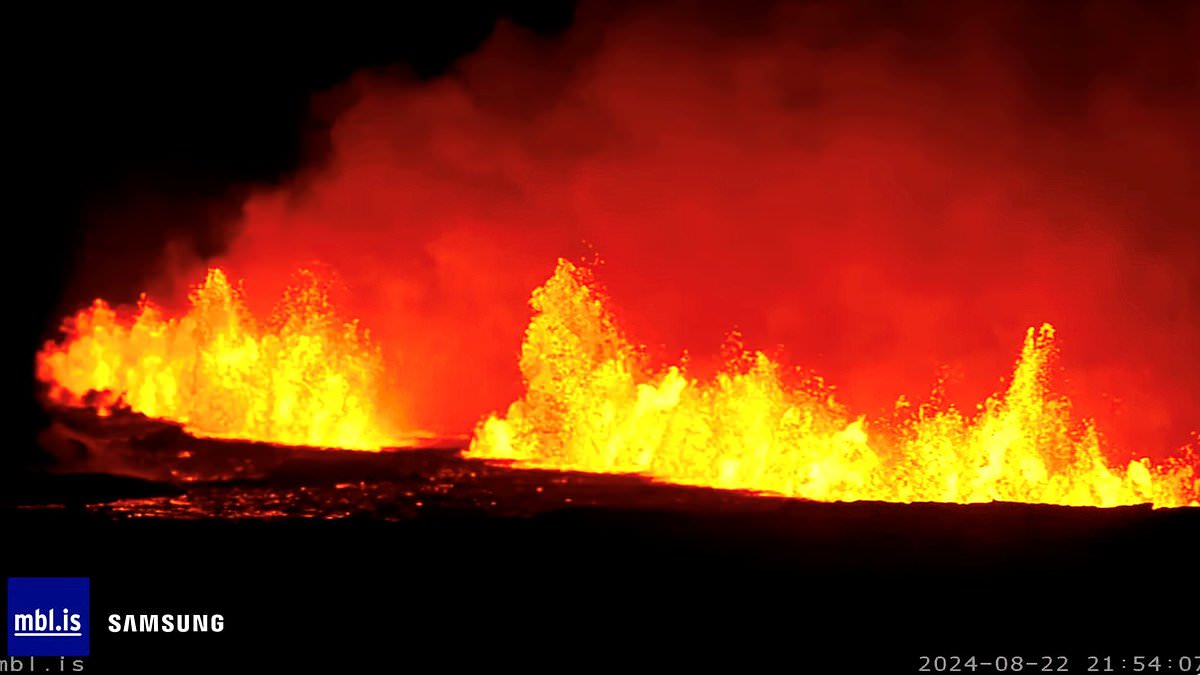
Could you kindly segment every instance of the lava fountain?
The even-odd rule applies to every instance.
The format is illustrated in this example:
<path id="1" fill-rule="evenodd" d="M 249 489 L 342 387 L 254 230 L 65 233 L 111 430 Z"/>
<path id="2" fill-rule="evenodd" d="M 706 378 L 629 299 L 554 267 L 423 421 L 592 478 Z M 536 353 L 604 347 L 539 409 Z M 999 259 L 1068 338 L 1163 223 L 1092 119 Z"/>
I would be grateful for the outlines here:
<path id="1" fill-rule="evenodd" d="M 1053 392 L 1050 375 L 1057 351 L 1053 326 L 1030 327 L 1006 389 L 987 399 L 970 417 L 935 397 L 920 406 L 899 398 L 891 417 L 870 420 L 850 412 L 819 377 L 790 372 L 764 353 L 736 348 L 722 370 L 709 380 L 691 376 L 684 363 L 657 368 L 642 347 L 623 334 L 589 268 L 560 259 L 553 276 L 534 292 L 519 364 L 527 390 L 502 416 L 490 415 L 479 424 L 465 455 L 549 469 L 641 474 L 665 482 L 786 495 L 822 501 L 971 502 L 1002 501 L 1097 506 L 1149 503 L 1159 507 L 1200 505 L 1200 484 L 1194 447 L 1156 464 L 1145 458 L 1116 463 L 1092 421 L 1075 417 L 1069 399 Z M 196 436 L 252 440 L 288 445 L 370 450 L 406 444 L 405 437 L 390 430 L 386 369 L 380 348 L 357 322 L 340 319 L 330 299 L 328 278 L 311 270 L 300 270 L 267 321 L 256 320 L 247 308 L 242 288 L 215 267 L 189 295 L 190 309 L 172 318 L 144 295 L 133 313 L 120 313 L 101 300 L 64 321 L 65 340 L 47 343 L 37 357 L 37 373 L 55 404 L 93 407 L 103 417 L 116 405 L 179 424 Z"/>
<path id="2" fill-rule="evenodd" d="M 989 398 L 973 417 L 934 402 L 915 407 L 900 399 L 893 419 L 872 421 L 850 414 L 818 377 L 791 384 L 779 365 L 761 352 L 740 352 L 710 381 L 689 377 L 682 364 L 656 370 L 644 361 L 643 350 L 621 332 L 589 269 L 561 260 L 552 277 L 531 296 L 532 315 L 521 350 L 520 365 L 527 391 L 503 416 L 491 415 L 479 424 L 467 454 L 473 457 L 516 460 L 527 465 L 595 472 L 639 473 L 668 482 L 775 493 L 825 501 L 872 500 L 958 502 L 1004 501 L 1099 506 L 1150 503 L 1160 507 L 1198 504 L 1200 491 L 1194 451 L 1189 449 L 1159 465 L 1142 458 L 1121 466 L 1107 461 L 1101 437 L 1091 422 L 1074 418 L 1067 398 L 1053 395 L 1048 377 L 1055 353 L 1054 330 L 1049 324 L 1029 329 L 1007 389 Z"/>
<path id="3" fill-rule="evenodd" d="M 256 320 L 247 309 L 243 289 L 219 269 L 210 269 L 203 283 L 189 293 L 190 309 L 180 317 L 169 317 L 144 294 L 133 314 L 119 313 L 101 299 L 63 322 L 64 341 L 47 343 L 36 358 L 38 379 L 49 384 L 49 398 L 60 405 L 91 405 L 104 416 L 117 404 L 148 416 L 178 422 L 192 435 L 297 445 L 374 451 L 403 441 L 398 434 L 389 433 L 380 413 L 384 369 L 380 349 L 356 322 L 340 320 L 330 301 L 328 277 L 309 268 L 299 271 L 267 321 Z"/>

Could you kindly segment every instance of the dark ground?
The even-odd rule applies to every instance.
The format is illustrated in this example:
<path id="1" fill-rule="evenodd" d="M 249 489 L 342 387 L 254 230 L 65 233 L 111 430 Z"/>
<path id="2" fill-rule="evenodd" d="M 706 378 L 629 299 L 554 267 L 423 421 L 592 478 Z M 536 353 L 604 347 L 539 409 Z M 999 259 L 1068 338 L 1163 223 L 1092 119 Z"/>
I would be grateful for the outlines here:
<path id="1" fill-rule="evenodd" d="M 94 642 L 87 672 L 222 672 L 240 664 L 271 672 L 328 662 L 329 672 L 361 672 L 370 663 L 401 672 L 421 664 L 534 667 L 570 671 L 600 662 L 608 667 L 765 666 L 804 672 L 915 672 L 920 655 L 1070 656 L 1073 672 L 1085 672 L 1088 655 L 1134 656 L 1195 651 L 1196 555 L 1200 510 L 1099 509 L 1010 504 L 973 505 L 858 503 L 824 504 L 649 483 L 639 478 L 533 471 L 463 460 L 453 449 L 371 454 L 290 449 L 256 444 L 191 439 L 166 426 L 120 415 L 98 424 L 88 415 L 63 413 L 47 445 L 69 454 L 59 460 L 86 473 L 30 473 L 4 493 L 5 575 L 91 576 Z M 228 628 L 216 635 L 113 635 L 102 630 L 107 614 L 172 611 L 222 612 Z M 90 472 L 109 464 L 129 473 L 131 455 L 142 457 L 139 479 Z"/>
<path id="2" fill-rule="evenodd" d="M 318 454 L 246 444 L 197 444 L 165 428 L 127 448 L 90 445 L 69 434 L 37 439 L 55 421 L 32 394 L 32 356 L 66 313 L 92 298 L 131 292 L 151 272 L 166 241 L 190 232 L 201 252 L 219 249 L 223 223 L 249 190 L 285 179 L 324 137 L 308 116 L 309 99 L 363 67 L 406 63 L 417 77 L 435 77 L 483 40 L 499 15 L 550 34 L 571 22 L 571 3 L 403 3 L 369 13 L 318 11 L 288 17 L 202 14 L 149 24 L 141 13 L 122 16 L 108 6 L 83 15 L 48 6 L 44 16 L 12 15 L 7 165 L 17 178 L 6 194 L 5 322 L 5 446 L 0 454 L 0 567 L 5 576 L 81 575 L 92 577 L 93 645 L 86 672 L 388 672 L 510 666 L 571 672 L 587 668 L 812 672 L 914 672 L 924 655 L 1071 656 L 1071 672 L 1086 672 L 1086 655 L 1198 655 L 1195 618 L 1200 511 L 989 505 L 818 504 L 657 485 L 630 478 L 550 474 L 478 465 L 445 450 L 377 456 Z M 206 635 L 113 635 L 101 630 L 106 612 L 218 611 L 227 617 L 226 632 Z M 54 466 L 82 472 L 59 476 Z"/>

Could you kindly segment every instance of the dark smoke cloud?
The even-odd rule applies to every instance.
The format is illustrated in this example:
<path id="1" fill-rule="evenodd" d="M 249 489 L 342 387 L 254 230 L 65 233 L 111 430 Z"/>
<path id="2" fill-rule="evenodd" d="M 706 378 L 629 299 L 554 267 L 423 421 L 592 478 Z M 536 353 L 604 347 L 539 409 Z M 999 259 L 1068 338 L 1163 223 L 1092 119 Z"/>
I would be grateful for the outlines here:
<path id="1" fill-rule="evenodd" d="M 220 262 L 245 279 L 253 302 L 267 304 L 295 266 L 314 257 L 335 266 L 347 285 L 346 311 L 373 328 L 394 362 L 407 423 L 446 432 L 466 432 L 483 412 L 502 407 L 520 391 L 516 362 L 530 291 L 549 274 L 557 256 L 604 258 L 601 272 L 628 330 L 665 358 L 689 349 L 701 370 L 731 329 L 741 330 L 750 346 L 781 349 L 792 362 L 822 371 L 854 409 L 874 415 L 900 395 L 924 396 L 941 366 L 948 368 L 951 399 L 969 407 L 1000 386 L 1027 326 L 1050 320 L 1060 329 L 1067 389 L 1121 446 L 1155 452 L 1178 446 L 1200 425 L 1200 262 L 1200 173 L 1199 10 L 1191 3 L 815 3 L 755 5 L 680 4 L 618 10 L 584 5 L 572 29 L 555 39 L 503 25 L 481 49 L 444 78 L 419 83 L 386 69 L 362 72 L 317 102 L 334 101 L 328 157 L 285 186 L 253 195 Z M 173 279 L 200 277 L 186 264 Z"/>

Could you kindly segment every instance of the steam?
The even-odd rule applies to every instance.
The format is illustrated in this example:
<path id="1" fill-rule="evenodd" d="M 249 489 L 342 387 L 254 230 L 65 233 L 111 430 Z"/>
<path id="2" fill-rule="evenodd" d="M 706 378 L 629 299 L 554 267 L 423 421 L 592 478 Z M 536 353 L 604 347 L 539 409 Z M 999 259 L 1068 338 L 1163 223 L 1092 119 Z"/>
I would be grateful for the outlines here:
<path id="1" fill-rule="evenodd" d="M 849 408 L 873 415 L 888 408 L 899 394 L 922 399 L 942 372 L 949 398 L 969 408 L 1000 387 L 1024 328 L 1049 320 L 1059 328 L 1068 393 L 1116 444 L 1133 452 L 1168 453 L 1200 426 L 1200 203 L 1199 65 L 1193 52 L 1200 21 L 1196 5 L 1084 4 L 905 5 L 819 2 L 718 11 L 688 3 L 619 11 L 584 5 L 565 35 L 545 38 L 502 24 L 486 44 L 445 77 L 419 83 L 389 68 L 359 73 L 326 98 L 347 102 L 330 121 L 329 154 L 286 184 L 249 196 L 218 263 L 245 280 L 249 300 L 274 298 L 297 266 L 316 258 L 338 270 L 346 289 L 342 311 L 369 326 L 384 348 L 404 416 L 424 429 L 458 434 L 520 394 L 517 354 L 528 315 L 527 297 L 553 270 L 556 258 L 602 257 L 600 273 L 629 332 L 649 340 L 652 354 L 675 356 L 686 349 L 702 370 L 730 331 L 827 376 Z M 203 273 L 175 257 L 168 280 L 181 287 Z"/>

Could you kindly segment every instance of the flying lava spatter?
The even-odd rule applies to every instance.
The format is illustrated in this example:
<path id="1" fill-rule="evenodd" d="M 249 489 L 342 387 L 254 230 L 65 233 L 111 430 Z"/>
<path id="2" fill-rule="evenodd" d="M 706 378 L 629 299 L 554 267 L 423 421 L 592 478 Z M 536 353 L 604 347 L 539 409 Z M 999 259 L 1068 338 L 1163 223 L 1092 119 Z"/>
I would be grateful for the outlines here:
<path id="1" fill-rule="evenodd" d="M 241 288 L 231 283 L 223 271 L 213 268 L 189 296 L 190 309 L 180 317 L 168 317 L 144 295 L 133 316 L 122 316 L 101 299 L 64 322 L 65 341 L 48 343 L 37 356 L 37 377 L 50 385 L 50 399 L 66 405 L 94 404 L 103 415 L 117 402 L 147 416 L 178 422 L 193 435 L 372 451 L 399 441 L 383 430 L 378 408 L 384 366 L 379 349 L 357 323 L 339 320 L 330 302 L 327 281 L 313 270 L 302 270 L 283 296 L 269 321 L 259 322 L 248 311 Z"/>
<path id="2" fill-rule="evenodd" d="M 531 296 L 533 314 L 522 348 L 520 365 L 528 390 L 501 415 L 488 416 L 478 427 L 468 453 L 472 457 L 518 460 L 532 466 L 599 472 L 639 473 L 668 482 L 767 492 L 826 501 L 857 500 L 967 502 L 1005 501 L 1102 506 L 1144 503 L 1166 506 L 1196 505 L 1200 489 L 1193 457 L 1174 458 L 1159 466 L 1142 459 L 1120 466 L 1107 462 L 1098 433 L 1090 422 L 1073 418 L 1069 401 L 1050 392 L 1047 368 L 1055 353 L 1054 330 L 1049 324 L 1029 329 L 1007 390 L 988 399 L 973 418 L 950 407 L 898 405 L 897 419 L 873 424 L 846 411 L 818 379 L 794 386 L 786 383 L 778 365 L 761 352 L 744 353 L 709 382 L 689 377 L 680 365 L 654 371 L 643 362 L 641 351 L 621 333 L 589 270 L 561 259 L 552 277 Z"/>
<path id="3" fill-rule="evenodd" d="M 527 391 L 502 414 L 481 421 L 465 454 L 473 458 L 512 460 L 540 468 L 641 474 L 667 482 L 778 494 L 824 501 L 971 502 L 1003 501 L 1099 506 L 1147 503 L 1164 507 L 1200 504 L 1200 482 L 1193 448 L 1156 465 L 1145 458 L 1122 464 L 1109 461 L 1100 435 L 1091 421 L 1076 418 L 1066 397 L 1053 394 L 1049 381 L 1056 350 L 1052 325 L 1029 328 L 1007 388 L 986 400 L 973 417 L 934 402 L 913 407 L 901 398 L 891 419 L 871 420 L 850 413 L 818 377 L 796 382 L 767 354 L 742 350 L 711 380 L 690 376 L 683 365 L 653 368 L 643 350 L 620 330 L 589 268 L 560 259 L 554 274 L 531 295 L 532 315 L 521 350 L 520 367 Z M 133 316 L 123 316 L 100 300 L 64 322 L 65 341 L 47 343 L 37 357 L 37 374 L 57 404 L 94 406 L 102 416 L 119 404 L 150 417 L 174 421 L 194 435 L 368 451 L 404 443 L 400 435 L 385 431 L 384 359 L 366 331 L 337 317 L 322 275 L 303 269 L 265 323 L 250 316 L 241 289 L 216 268 L 189 295 L 190 310 L 172 319 L 144 296 Z"/>

